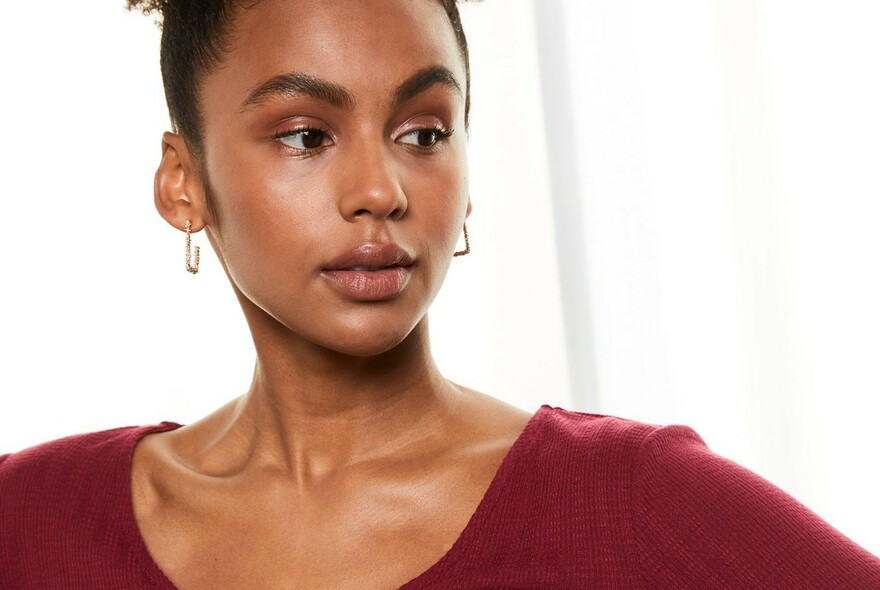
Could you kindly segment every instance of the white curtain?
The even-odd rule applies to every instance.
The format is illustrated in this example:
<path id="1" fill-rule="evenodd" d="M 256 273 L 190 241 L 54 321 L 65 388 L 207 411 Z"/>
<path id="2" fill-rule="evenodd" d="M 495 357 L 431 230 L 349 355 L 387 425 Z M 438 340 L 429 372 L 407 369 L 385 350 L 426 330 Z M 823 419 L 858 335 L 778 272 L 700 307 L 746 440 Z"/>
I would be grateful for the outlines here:
<path id="1" fill-rule="evenodd" d="M 874 432 L 880 405 L 880 279 L 878 273 L 880 202 L 880 78 L 876 75 L 880 64 L 880 5 L 870 0 L 837 2 L 766 0 L 535 0 L 533 7 L 540 49 L 543 94 L 563 284 L 570 364 L 591 367 L 589 375 L 571 371 L 574 404 L 595 411 L 660 423 L 681 422 L 695 426 L 715 451 L 741 462 L 787 490 L 872 551 L 880 554 L 880 481 Z"/>

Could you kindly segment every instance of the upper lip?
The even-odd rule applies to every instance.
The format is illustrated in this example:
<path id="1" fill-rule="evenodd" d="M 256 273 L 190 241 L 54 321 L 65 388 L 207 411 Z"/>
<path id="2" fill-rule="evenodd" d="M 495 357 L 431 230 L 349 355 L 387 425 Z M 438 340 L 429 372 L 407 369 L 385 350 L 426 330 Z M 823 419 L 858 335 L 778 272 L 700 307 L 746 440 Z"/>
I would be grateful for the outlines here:
<path id="1" fill-rule="evenodd" d="M 401 247 L 393 243 L 381 244 L 372 244 L 368 243 L 359 245 L 354 248 L 339 255 L 325 266 L 323 270 L 376 270 L 393 267 L 406 267 L 413 264 L 413 258 Z"/>

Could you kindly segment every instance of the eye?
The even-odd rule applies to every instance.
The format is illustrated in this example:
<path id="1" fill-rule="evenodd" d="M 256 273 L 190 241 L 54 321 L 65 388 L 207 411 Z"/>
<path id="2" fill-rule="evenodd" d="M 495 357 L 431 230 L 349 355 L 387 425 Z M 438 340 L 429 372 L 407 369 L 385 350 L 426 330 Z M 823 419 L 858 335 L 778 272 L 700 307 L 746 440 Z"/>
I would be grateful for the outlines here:
<path id="1" fill-rule="evenodd" d="M 429 148 L 434 146 L 440 141 L 444 140 L 452 135 L 452 132 L 439 127 L 437 128 L 421 129 L 412 131 L 402 136 L 399 140 L 403 143 L 416 146 L 423 148 Z"/>
<path id="2" fill-rule="evenodd" d="M 309 128 L 307 129 L 297 129 L 280 132 L 275 135 L 276 139 L 286 146 L 296 149 L 303 150 L 313 150 L 324 146 L 328 140 L 326 132 L 322 130 Z"/>

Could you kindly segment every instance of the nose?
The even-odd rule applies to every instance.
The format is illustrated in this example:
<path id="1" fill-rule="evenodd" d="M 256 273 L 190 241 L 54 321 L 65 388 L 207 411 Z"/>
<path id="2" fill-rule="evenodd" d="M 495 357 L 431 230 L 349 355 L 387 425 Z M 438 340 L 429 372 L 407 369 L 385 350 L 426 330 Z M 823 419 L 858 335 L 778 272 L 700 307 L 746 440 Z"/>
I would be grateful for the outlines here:
<path id="1" fill-rule="evenodd" d="M 353 222 L 364 216 L 370 216 L 380 219 L 398 220 L 405 214 L 407 207 L 407 199 L 402 187 L 398 167 L 388 147 L 377 143 L 370 146 L 362 144 L 341 161 L 339 210 L 342 216 L 348 221 Z"/>

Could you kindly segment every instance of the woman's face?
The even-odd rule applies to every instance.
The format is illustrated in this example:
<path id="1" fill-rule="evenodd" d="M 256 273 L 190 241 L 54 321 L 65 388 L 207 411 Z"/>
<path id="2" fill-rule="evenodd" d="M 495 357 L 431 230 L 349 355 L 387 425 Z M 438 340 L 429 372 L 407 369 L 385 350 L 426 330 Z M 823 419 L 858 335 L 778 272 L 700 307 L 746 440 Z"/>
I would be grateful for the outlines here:
<path id="1" fill-rule="evenodd" d="M 465 69 L 448 17 L 435 0 L 265 0 L 236 16 L 230 48 L 221 64 L 205 77 L 200 96 L 205 151 L 203 179 L 217 213 L 207 231 L 248 313 L 268 314 L 297 337 L 346 354 L 365 355 L 381 353 L 401 342 L 425 315 L 444 278 L 470 208 L 465 155 Z"/>

